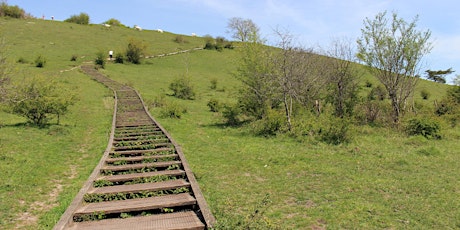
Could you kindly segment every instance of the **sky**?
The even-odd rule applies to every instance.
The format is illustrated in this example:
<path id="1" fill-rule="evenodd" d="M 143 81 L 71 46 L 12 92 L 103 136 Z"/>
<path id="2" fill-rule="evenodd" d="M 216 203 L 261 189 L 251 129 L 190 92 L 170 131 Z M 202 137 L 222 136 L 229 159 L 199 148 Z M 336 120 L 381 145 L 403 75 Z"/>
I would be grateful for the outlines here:
<path id="1" fill-rule="evenodd" d="M 5 0 L 10 5 L 17 5 L 35 17 L 49 19 L 53 16 L 55 20 L 64 20 L 73 15 L 84 13 L 90 15 L 90 23 L 99 24 L 113 18 L 130 27 L 137 25 L 143 28 L 152 30 L 161 29 L 169 32 L 188 35 L 194 33 L 200 36 L 207 35 L 231 38 L 227 28 L 229 19 L 235 17 L 250 19 L 259 27 L 262 36 L 275 44 L 274 29 L 278 28 L 293 35 L 296 42 L 302 47 L 321 47 L 326 49 L 334 39 L 347 39 L 354 43 L 361 34 L 364 19 L 368 18 L 373 19 L 376 14 L 387 10 L 388 14 L 395 12 L 407 22 L 412 22 L 418 14 L 417 29 L 421 31 L 430 30 L 433 49 L 426 57 L 421 73 L 424 77 L 424 70 L 445 70 L 451 67 L 455 72 L 447 77 L 448 83 L 452 83 L 452 79 L 460 72 L 460 3 L 456 0 L 352 0 L 112 0 L 108 1 L 97 0 Z"/>

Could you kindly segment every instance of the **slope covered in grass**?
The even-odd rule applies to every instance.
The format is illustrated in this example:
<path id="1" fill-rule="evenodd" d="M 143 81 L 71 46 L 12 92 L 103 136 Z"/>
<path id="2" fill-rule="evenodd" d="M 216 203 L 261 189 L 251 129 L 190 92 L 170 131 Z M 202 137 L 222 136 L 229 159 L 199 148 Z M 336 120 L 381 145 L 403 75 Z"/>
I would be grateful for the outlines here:
<path id="1" fill-rule="evenodd" d="M 460 224 L 458 167 L 460 160 L 459 128 L 443 127 L 443 140 L 429 140 L 419 137 L 409 137 L 390 128 L 359 126 L 353 130 L 354 140 L 347 145 L 331 146 L 308 137 L 295 139 L 288 136 L 281 136 L 269 138 L 254 136 L 250 125 L 234 128 L 225 126 L 219 114 L 210 112 L 207 104 L 210 99 L 226 102 L 233 102 L 240 83 L 231 76 L 237 67 L 238 49 L 220 52 L 201 50 L 179 55 L 144 60 L 143 64 L 139 65 L 109 63 L 102 72 L 113 79 L 130 85 L 139 90 L 143 98 L 151 107 L 150 111 L 181 145 L 220 227 L 237 228 L 252 223 L 264 229 L 271 227 L 285 229 L 355 228 L 362 229 L 386 228 L 433 229 L 458 228 Z M 55 125 L 42 129 L 24 125 L 23 118 L 0 112 L 0 170 L 2 177 L 8 179 L 0 181 L 0 225 L 8 229 L 19 227 L 31 229 L 43 228 L 48 229 L 57 221 L 89 175 L 105 148 L 111 121 L 112 98 L 109 91 L 72 67 L 94 59 L 98 51 L 124 50 L 129 38 L 133 37 L 149 43 L 148 53 L 152 55 L 172 52 L 204 45 L 203 38 L 185 37 L 186 43 L 180 44 L 173 41 L 177 35 L 152 31 L 137 31 L 127 28 L 106 28 L 99 25 L 84 26 L 56 21 L 0 19 L 2 31 L 10 48 L 10 61 L 26 60 L 26 64 L 16 64 L 17 72 L 15 80 L 35 74 L 58 77 L 69 85 L 79 95 L 79 101 L 61 121 L 61 125 Z M 180 100 L 170 96 L 169 84 L 176 78 L 185 75 L 189 76 L 197 94 L 195 101 Z M 417 101 L 428 106 L 443 96 L 447 86 L 422 81 L 415 95 Z M 177 104 L 187 110 L 180 120 L 161 117 L 162 109 L 152 106 L 157 101 Z M 40 54 L 47 58 L 46 68 L 37 68 L 31 63 Z M 424 88 L 431 92 L 430 100 L 421 100 L 419 91 Z M 376 84 L 376 80 L 367 75 L 362 84 L 367 80 Z M 211 89 L 211 80 L 217 81 L 217 89 Z M 78 55 L 77 62 L 69 61 L 72 55 Z M 310 117 L 313 122 L 322 118 Z"/>

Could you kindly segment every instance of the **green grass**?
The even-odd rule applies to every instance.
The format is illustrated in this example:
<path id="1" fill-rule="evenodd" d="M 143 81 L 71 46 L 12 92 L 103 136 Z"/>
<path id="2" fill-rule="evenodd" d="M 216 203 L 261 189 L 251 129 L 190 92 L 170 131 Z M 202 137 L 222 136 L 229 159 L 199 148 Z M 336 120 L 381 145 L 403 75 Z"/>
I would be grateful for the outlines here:
<path id="1" fill-rule="evenodd" d="M 392 129 L 363 126 L 354 127 L 354 140 L 347 145 L 331 146 L 310 138 L 296 139 L 285 136 L 266 138 L 254 136 L 249 125 L 236 128 L 226 127 L 218 114 L 210 112 L 206 104 L 212 98 L 225 102 L 234 101 L 239 83 L 230 75 L 236 68 L 237 50 L 227 50 L 221 52 L 203 50 L 181 55 L 144 60 L 143 65 L 125 65 L 109 63 L 102 72 L 114 79 L 132 86 L 140 91 L 145 101 L 150 102 L 161 96 L 186 108 L 188 112 L 180 119 L 161 118 L 161 108 L 150 108 L 151 113 L 172 135 L 182 147 L 211 209 L 221 226 L 235 225 L 239 221 L 264 221 L 284 229 L 316 229 L 322 227 L 332 229 L 460 229 L 460 196 L 458 172 L 460 129 L 442 125 L 442 140 L 428 140 L 418 137 L 408 137 Z M 9 33 L 3 33 L 10 42 L 11 57 L 15 60 L 21 57 L 31 62 L 40 52 L 49 60 L 43 69 L 34 68 L 32 64 L 18 64 L 19 73 L 57 75 L 67 82 L 76 84 L 80 101 L 61 121 L 61 125 L 43 129 L 26 126 L 23 119 L 6 113 L 0 113 L 0 172 L 3 178 L 0 184 L 0 225 L 9 230 L 22 222 L 17 219 L 25 212 L 30 212 L 38 218 L 38 223 L 25 228 L 34 229 L 50 229 L 63 213 L 93 169 L 105 148 L 111 120 L 111 95 L 109 91 L 76 70 L 60 73 L 60 70 L 67 69 L 93 59 L 98 50 L 125 46 L 128 37 L 133 36 L 151 42 L 149 53 L 155 54 L 193 47 L 205 42 L 199 38 L 185 37 L 190 43 L 178 44 L 172 41 L 176 35 L 151 31 L 136 31 L 124 28 L 105 29 L 97 25 L 81 26 L 62 22 L 10 20 L 1 19 L 2 27 Z M 197 94 L 194 101 L 179 100 L 167 95 L 171 93 L 168 88 L 173 79 L 185 74 L 188 70 Z M 429 110 L 435 100 L 440 100 L 448 86 L 422 81 L 414 98 Z M 431 97 L 426 101 L 420 99 L 421 88 L 430 89 Z M 264 214 L 257 220 L 250 220 L 257 207 Z M 210 90 L 212 78 L 217 80 L 217 90 Z M 74 53 L 81 57 L 75 63 L 69 60 Z M 59 192 L 56 199 L 49 198 L 54 190 Z M 48 204 L 47 208 L 41 208 L 39 201 Z M 262 203 L 268 193 L 270 202 Z M 56 184 L 61 184 L 62 190 L 56 189 Z"/>

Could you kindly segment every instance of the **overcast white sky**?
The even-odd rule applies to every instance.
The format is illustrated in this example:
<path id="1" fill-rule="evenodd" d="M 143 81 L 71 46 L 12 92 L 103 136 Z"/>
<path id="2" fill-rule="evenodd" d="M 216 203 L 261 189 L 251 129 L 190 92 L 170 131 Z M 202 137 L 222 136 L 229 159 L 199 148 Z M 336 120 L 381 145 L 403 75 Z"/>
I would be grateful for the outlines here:
<path id="1" fill-rule="evenodd" d="M 456 0 L 385 0 L 381 1 L 373 0 L 112 0 L 108 1 L 100 0 L 6 0 L 9 5 L 17 5 L 34 16 L 48 19 L 52 16 L 57 20 L 63 20 L 83 12 L 88 14 L 92 23 L 99 24 L 111 18 L 116 18 L 124 24 L 131 27 L 138 25 L 146 29 L 162 29 L 173 33 L 221 36 L 230 37 L 226 32 L 227 21 L 234 16 L 253 20 L 261 29 L 261 34 L 270 38 L 274 28 L 279 27 L 287 30 L 296 37 L 298 42 L 306 47 L 317 46 L 327 47 L 333 38 L 347 38 L 353 41 L 360 36 L 363 25 L 363 21 L 366 17 L 371 18 L 381 11 L 396 12 L 409 23 L 417 15 L 419 15 L 418 30 L 431 30 L 432 34 L 433 50 L 427 57 L 427 67 L 422 69 L 443 70 L 452 67 L 456 72 L 446 78 L 450 84 L 455 75 L 460 73 L 460 2 Z"/>

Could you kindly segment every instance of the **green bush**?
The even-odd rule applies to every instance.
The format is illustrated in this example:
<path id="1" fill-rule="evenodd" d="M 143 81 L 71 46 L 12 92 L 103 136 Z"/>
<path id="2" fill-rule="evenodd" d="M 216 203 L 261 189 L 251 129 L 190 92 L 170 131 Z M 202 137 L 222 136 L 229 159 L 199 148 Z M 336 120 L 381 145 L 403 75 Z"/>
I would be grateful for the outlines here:
<path id="1" fill-rule="evenodd" d="M 423 89 L 423 91 L 422 89 L 420 93 L 422 98 L 422 99 L 427 100 L 429 99 L 430 94 L 427 90 Z"/>
<path id="2" fill-rule="evenodd" d="M 19 18 L 26 18 L 27 15 L 26 14 L 24 10 L 18 6 L 17 5 L 13 6 L 8 5 L 7 3 L 3 1 L 0 5 L 0 17 L 4 17 Z"/>
<path id="3" fill-rule="evenodd" d="M 415 135 L 419 135 L 423 136 L 428 139 L 440 139 L 441 137 L 440 133 L 439 133 L 441 128 L 440 123 L 432 119 L 422 118 L 413 118 L 408 121 L 408 122 L 405 128 L 408 135 L 415 136 Z"/>
<path id="4" fill-rule="evenodd" d="M 114 62 L 116 63 L 123 64 L 124 62 L 124 55 L 121 53 L 116 53 Z"/>
<path id="5" fill-rule="evenodd" d="M 216 78 L 214 78 L 210 80 L 210 85 L 211 83 L 210 88 L 210 89 L 215 90 L 217 89 L 217 84 L 218 82 Z"/>
<path id="6" fill-rule="evenodd" d="M 331 117 L 329 121 L 329 124 L 326 124 L 326 127 L 321 129 L 319 133 L 321 141 L 322 141 L 329 144 L 337 145 L 350 142 L 352 138 L 352 135 L 349 129 L 350 125 L 350 122 L 345 119 Z"/>
<path id="7" fill-rule="evenodd" d="M 101 68 L 105 68 L 106 60 L 104 52 L 100 51 L 96 54 L 95 64 L 99 66 Z"/>
<path id="8" fill-rule="evenodd" d="M 53 115 L 57 117 L 57 123 L 59 123 L 59 118 L 66 113 L 69 106 L 75 103 L 76 99 L 72 93 L 64 86 L 54 79 L 42 77 L 34 77 L 30 78 L 27 78 L 23 81 L 17 84 L 8 94 L 6 100 L 9 112 L 25 117 L 33 124 L 42 127 L 48 123 Z"/>
<path id="9" fill-rule="evenodd" d="M 44 56 L 41 55 L 37 56 L 37 57 L 34 62 L 36 67 L 41 68 L 43 68 L 45 66 L 46 62 L 46 58 Z"/>
<path id="10" fill-rule="evenodd" d="M 195 93 L 189 77 L 183 76 L 184 77 L 177 78 L 170 83 L 169 88 L 169 89 L 173 91 L 173 96 L 177 97 L 178 98 L 188 100 L 193 100 L 195 97 Z"/>
<path id="11" fill-rule="evenodd" d="M 163 106 L 161 112 L 160 110 L 160 114 L 162 117 L 169 118 L 175 118 L 180 119 L 183 115 L 183 114 L 187 113 L 187 109 L 183 107 L 178 104 L 173 102 L 169 102 Z"/>
<path id="12" fill-rule="evenodd" d="M 80 13 L 79 15 L 73 15 L 69 18 L 63 21 L 67 22 L 79 24 L 84 25 L 88 25 L 90 20 L 90 18 L 88 14 L 84 13 Z"/>
<path id="13" fill-rule="evenodd" d="M 257 135 L 269 136 L 273 136 L 280 132 L 282 132 L 284 127 L 286 123 L 286 119 L 283 112 L 277 111 L 278 110 L 269 109 L 267 112 L 266 116 L 261 119 L 254 122 L 254 131 L 255 131 Z"/>
<path id="14" fill-rule="evenodd" d="M 147 48 L 147 44 L 139 40 L 132 38 L 131 38 L 128 43 L 128 45 L 126 51 L 126 55 L 127 61 L 132 63 L 135 64 L 140 64 L 141 62 L 142 56 L 144 55 L 145 51 Z"/>
<path id="15" fill-rule="evenodd" d="M 76 56 L 78 55 L 72 55 L 70 59 L 70 61 L 76 61 L 78 57 Z"/>
<path id="16" fill-rule="evenodd" d="M 26 64 L 27 62 L 27 60 L 25 58 L 21 57 L 17 60 L 17 63 Z"/>
<path id="17" fill-rule="evenodd" d="M 224 106 L 223 104 L 222 115 L 225 120 L 225 123 L 228 125 L 232 126 L 236 126 L 240 124 L 241 123 L 240 120 L 239 116 L 241 115 L 242 111 L 240 107 L 237 104 L 233 105 L 225 104 Z"/>
<path id="18" fill-rule="evenodd" d="M 180 35 L 177 35 L 174 40 L 174 42 L 181 44 L 186 43 L 187 43 L 186 38 L 185 40 L 184 36 Z"/>
<path id="19" fill-rule="evenodd" d="M 207 105 L 209 108 L 211 112 L 219 112 L 222 106 L 221 106 L 220 102 L 216 99 L 210 99 L 208 103 L 207 104 Z"/>
<path id="20" fill-rule="evenodd" d="M 103 23 L 103 24 L 107 24 L 113 26 L 117 26 L 126 27 L 126 26 L 122 24 L 119 20 L 112 18 L 104 22 Z"/>

